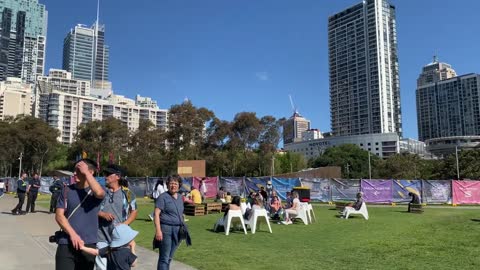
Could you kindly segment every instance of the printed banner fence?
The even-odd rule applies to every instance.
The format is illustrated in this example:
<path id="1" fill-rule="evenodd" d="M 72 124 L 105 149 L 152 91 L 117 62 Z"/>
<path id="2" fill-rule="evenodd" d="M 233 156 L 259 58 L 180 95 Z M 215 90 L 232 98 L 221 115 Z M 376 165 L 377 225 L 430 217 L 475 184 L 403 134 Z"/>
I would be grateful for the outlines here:
<path id="1" fill-rule="evenodd" d="M 249 193 L 252 192 L 258 192 L 262 186 L 265 188 L 266 188 L 267 181 L 271 180 L 270 179 L 270 177 L 262 177 L 258 178 L 245 178 L 245 191 L 246 191 L 245 195 L 248 196 Z"/>
<path id="2" fill-rule="evenodd" d="M 301 186 L 301 182 L 299 178 L 272 178 L 272 184 L 273 188 L 277 193 L 277 194 L 282 201 L 286 200 L 286 193 L 290 191 L 295 187 Z M 266 186 L 265 189 L 266 191 Z"/>
<path id="3" fill-rule="evenodd" d="M 428 204 L 443 203 L 451 203 L 452 201 L 451 184 L 451 180 L 423 180 L 422 182 L 423 198 L 423 202 Z"/>
<path id="4" fill-rule="evenodd" d="M 392 180 L 367 180 L 363 179 L 361 182 L 361 190 L 363 193 L 363 197 L 366 202 L 381 203 L 391 203 L 393 199 L 392 196 Z"/>
<path id="5" fill-rule="evenodd" d="M 245 189 L 244 184 L 243 177 L 220 177 L 219 182 L 220 187 L 224 187 L 225 192 L 230 192 L 232 196 L 242 196 L 244 193 Z"/>
<path id="6" fill-rule="evenodd" d="M 412 199 L 411 198 L 408 194 L 410 192 L 415 193 L 419 195 L 420 199 L 422 199 L 421 194 L 422 196 L 421 189 L 421 181 L 419 180 L 394 180 L 393 183 L 393 201 L 396 202 L 408 202 Z"/>
<path id="7" fill-rule="evenodd" d="M 457 181 L 452 181 L 452 185 L 453 203 L 456 204 L 480 204 L 480 181 Z"/>
<path id="8" fill-rule="evenodd" d="M 148 188 L 146 187 L 148 186 L 147 182 L 147 178 L 142 178 L 128 178 L 127 179 L 129 186 L 130 191 L 131 191 L 138 197 L 150 196 L 151 193 L 147 193 Z"/>
<path id="9" fill-rule="evenodd" d="M 192 184 L 201 192 L 203 192 L 205 197 L 208 198 L 215 198 L 217 194 L 218 188 L 218 178 L 216 177 L 208 177 L 204 178 L 197 177 L 193 177 L 193 181 Z M 200 182 L 203 178 L 204 185 L 200 186 Z"/>
<path id="10" fill-rule="evenodd" d="M 331 191 L 332 201 L 340 201 L 344 200 L 348 201 L 352 201 L 356 200 L 356 195 L 360 190 L 360 180 L 355 180 L 335 179 L 331 179 L 330 183 L 331 187 Z"/>
<path id="11" fill-rule="evenodd" d="M 310 199 L 314 201 L 328 202 L 331 201 L 330 198 L 330 180 L 328 179 L 302 179 L 301 181 L 303 186 L 310 188 Z"/>

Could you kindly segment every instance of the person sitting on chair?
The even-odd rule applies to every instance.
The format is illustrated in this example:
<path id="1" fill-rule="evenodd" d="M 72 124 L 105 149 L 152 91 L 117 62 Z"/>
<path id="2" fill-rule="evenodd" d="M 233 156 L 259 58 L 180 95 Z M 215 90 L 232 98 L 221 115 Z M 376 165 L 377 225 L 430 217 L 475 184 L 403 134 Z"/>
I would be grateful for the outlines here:
<path id="1" fill-rule="evenodd" d="M 218 220 L 217 221 L 214 226 L 214 231 L 216 232 L 221 230 L 219 229 L 225 226 L 225 221 L 227 217 L 229 210 L 241 210 L 241 206 L 240 208 L 241 202 L 241 198 L 238 196 L 234 196 L 232 199 L 232 201 L 227 207 L 225 212 L 223 216 Z"/>
<path id="2" fill-rule="evenodd" d="M 293 200 L 290 208 L 286 208 L 285 211 L 285 221 L 280 222 L 285 225 L 287 225 L 292 224 L 291 217 L 291 215 L 296 216 L 297 216 L 299 212 L 298 211 L 300 208 L 300 203 L 299 196 L 298 192 L 295 191 L 291 193 Z"/>
<path id="3" fill-rule="evenodd" d="M 281 214 L 283 211 L 282 205 L 280 200 L 278 196 L 277 195 L 273 195 L 273 192 L 272 194 L 272 198 L 270 204 L 270 214 L 273 219 L 280 219 Z"/>
<path id="4" fill-rule="evenodd" d="M 419 196 L 416 193 L 410 192 L 407 194 L 412 197 L 412 198 L 408 205 L 408 212 L 411 212 L 411 206 L 414 205 L 418 205 L 420 204 L 420 200 Z"/>
<path id="5" fill-rule="evenodd" d="M 364 193 L 360 192 L 356 194 L 357 199 L 352 205 L 352 203 L 345 207 L 343 211 L 341 213 L 341 218 L 345 218 L 346 214 L 348 210 L 356 210 L 356 211 L 360 210 L 361 207 L 364 201 L 363 200 L 363 194 Z"/>
<path id="6" fill-rule="evenodd" d="M 254 210 L 259 209 L 264 209 L 263 199 L 259 196 L 257 196 L 254 201 L 254 203 L 251 208 L 252 209 L 247 209 L 244 215 L 244 217 L 246 220 L 250 220 L 250 219 L 253 215 Z"/>

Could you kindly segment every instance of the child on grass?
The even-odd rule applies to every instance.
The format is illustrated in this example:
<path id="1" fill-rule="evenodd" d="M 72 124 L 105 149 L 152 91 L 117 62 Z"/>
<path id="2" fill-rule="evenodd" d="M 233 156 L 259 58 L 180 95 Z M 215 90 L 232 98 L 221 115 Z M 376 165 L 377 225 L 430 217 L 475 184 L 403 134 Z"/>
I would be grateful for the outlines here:
<path id="1" fill-rule="evenodd" d="M 107 270 L 128 270 L 135 266 L 137 258 L 135 250 L 135 243 L 134 239 L 138 233 L 138 231 L 135 231 L 128 226 L 124 224 L 120 224 L 113 229 L 112 238 L 113 239 L 109 246 L 101 249 L 90 248 L 82 245 L 81 250 L 84 252 L 96 256 L 107 257 Z"/>

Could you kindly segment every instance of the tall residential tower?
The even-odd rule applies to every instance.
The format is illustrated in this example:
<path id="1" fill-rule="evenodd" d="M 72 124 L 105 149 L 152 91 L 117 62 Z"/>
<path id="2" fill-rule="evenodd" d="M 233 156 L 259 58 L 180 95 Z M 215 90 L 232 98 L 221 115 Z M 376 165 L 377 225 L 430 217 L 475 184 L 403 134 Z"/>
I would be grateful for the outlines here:
<path id="1" fill-rule="evenodd" d="M 5 81 L 7 77 L 12 77 L 21 78 L 23 82 L 34 83 L 38 75 L 43 75 L 45 63 L 46 37 L 48 13 L 45 8 L 45 5 L 38 3 L 38 0 L 4 0 L 0 2 L 0 12 L 1 16 L 0 27 L 0 80 Z"/>
<path id="2" fill-rule="evenodd" d="M 330 83 L 331 128 L 334 136 L 344 136 L 381 133 L 396 133 L 401 137 L 402 131 L 399 78 L 396 29 L 395 7 L 386 0 L 364 0 L 363 2 L 353 6 L 330 17 L 328 21 L 328 32 Z"/>
<path id="3" fill-rule="evenodd" d="M 63 61 L 63 69 L 72 73 L 73 79 L 90 81 L 92 86 L 100 86 L 96 88 L 104 88 L 108 81 L 109 59 L 109 48 L 105 43 L 105 29 L 104 25 L 100 25 L 97 23 L 90 27 L 83 25 L 78 25 L 68 33 L 64 40 Z"/>

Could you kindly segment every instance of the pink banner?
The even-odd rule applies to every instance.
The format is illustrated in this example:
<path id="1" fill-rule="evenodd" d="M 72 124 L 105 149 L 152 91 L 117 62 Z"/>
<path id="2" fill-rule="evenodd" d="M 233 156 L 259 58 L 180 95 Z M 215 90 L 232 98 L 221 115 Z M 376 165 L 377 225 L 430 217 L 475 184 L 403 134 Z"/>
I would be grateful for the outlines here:
<path id="1" fill-rule="evenodd" d="M 452 181 L 453 204 L 480 204 L 480 181 Z"/>
<path id="2" fill-rule="evenodd" d="M 216 198 L 217 193 L 218 189 L 218 182 L 217 177 L 204 177 L 206 178 L 198 177 L 193 177 L 193 183 L 192 181 L 193 186 L 197 188 L 200 192 L 205 194 L 204 196 L 207 198 Z M 204 184 L 202 185 L 200 184 L 202 179 Z"/>

